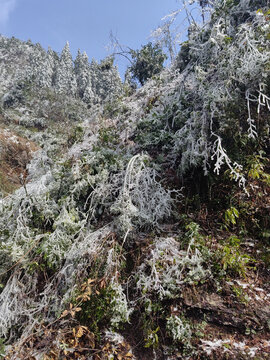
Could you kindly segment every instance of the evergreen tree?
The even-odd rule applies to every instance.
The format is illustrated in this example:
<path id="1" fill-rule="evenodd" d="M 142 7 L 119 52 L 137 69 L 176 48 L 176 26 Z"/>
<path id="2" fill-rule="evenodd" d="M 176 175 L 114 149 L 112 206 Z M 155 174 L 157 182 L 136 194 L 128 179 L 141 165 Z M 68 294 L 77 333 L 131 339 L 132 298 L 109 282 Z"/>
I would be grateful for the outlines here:
<path id="1" fill-rule="evenodd" d="M 56 69 L 59 62 L 59 58 L 58 54 L 49 47 L 48 49 L 47 56 L 47 62 L 49 66 L 51 73 L 51 85 L 54 86 L 55 86 L 56 80 Z"/>
<path id="2" fill-rule="evenodd" d="M 44 87 L 52 87 L 55 73 L 56 63 L 57 58 L 55 57 L 55 53 L 49 48 L 46 54 L 44 50 L 42 52 L 42 59 L 39 65 L 39 69 L 37 76 L 37 82 L 39 86 Z"/>
<path id="3" fill-rule="evenodd" d="M 141 85 L 144 85 L 146 81 L 154 75 L 160 73 L 163 68 L 163 64 L 167 57 L 162 51 L 162 50 L 157 44 L 153 46 L 151 42 L 143 46 L 141 50 L 131 50 L 131 55 L 133 60 L 129 70 L 132 74 L 133 79 L 135 79 L 139 81 Z"/>
<path id="4" fill-rule="evenodd" d="M 24 73 L 22 74 L 24 78 L 28 81 L 37 83 L 39 86 L 39 78 L 41 74 L 41 71 L 42 65 L 45 61 L 46 55 L 46 53 L 42 47 L 38 44 L 34 46 L 31 44 L 29 48 L 29 55 L 28 59 L 27 66 Z"/>
<path id="5" fill-rule="evenodd" d="M 90 77 L 89 64 L 88 57 L 86 53 L 81 54 L 80 50 L 78 50 L 78 53 L 74 63 L 75 66 L 74 69 L 77 85 L 77 89 L 79 97 L 83 99 L 87 88 L 91 86 L 90 81 Z"/>
<path id="6" fill-rule="evenodd" d="M 53 86 L 53 82 L 55 70 L 56 62 L 58 60 L 54 52 L 49 48 L 48 53 L 43 49 L 40 44 L 33 45 L 28 41 L 29 48 L 27 66 L 21 74 L 20 80 L 24 81 L 25 80 L 33 83 L 42 88 L 47 88 Z"/>
<path id="7" fill-rule="evenodd" d="M 113 61 L 112 57 L 108 57 L 101 61 L 100 65 L 93 59 L 90 65 L 90 72 L 92 88 L 96 101 L 99 99 L 98 101 L 104 100 L 105 101 L 110 101 L 122 92 L 123 88 L 122 82 L 117 68 L 113 65 Z"/>
<path id="8" fill-rule="evenodd" d="M 69 46 L 69 45 L 68 41 L 62 51 L 59 64 L 58 65 L 56 72 L 56 88 L 59 92 L 68 94 L 69 95 L 75 95 L 77 86 L 76 87 L 76 82 L 73 70 L 73 62 L 72 57 Z"/>
<path id="9" fill-rule="evenodd" d="M 86 87 L 86 88 L 83 95 L 83 101 L 89 104 L 94 104 L 98 102 L 97 98 L 94 93 L 90 84 Z"/>

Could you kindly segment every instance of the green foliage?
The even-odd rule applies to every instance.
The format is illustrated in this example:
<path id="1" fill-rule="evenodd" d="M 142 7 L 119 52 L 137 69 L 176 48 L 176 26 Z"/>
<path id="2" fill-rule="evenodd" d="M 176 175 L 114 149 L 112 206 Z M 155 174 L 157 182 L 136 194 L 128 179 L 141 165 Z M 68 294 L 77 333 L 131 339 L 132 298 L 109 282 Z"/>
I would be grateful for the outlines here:
<path id="1" fill-rule="evenodd" d="M 164 305 L 157 299 L 152 300 L 148 298 L 144 300 L 143 306 L 140 310 L 140 316 L 142 316 L 142 327 L 144 335 L 145 347 L 148 348 L 156 348 L 159 346 L 160 336 L 160 327 L 158 324 L 159 320 L 165 318 L 164 312 L 168 311 Z"/>
<path id="2" fill-rule="evenodd" d="M 153 115 L 149 118 L 143 119 L 138 123 L 136 135 L 136 141 L 140 144 L 143 149 L 149 150 L 154 148 L 158 146 L 160 148 L 165 150 L 167 148 L 171 146 L 172 142 L 172 135 L 169 130 L 164 129 L 163 119 L 159 119 L 155 114 L 150 114 Z M 151 98 L 148 104 L 147 112 L 151 110 L 152 104 L 151 105 Z"/>
<path id="3" fill-rule="evenodd" d="M 87 324 L 90 330 L 97 335 L 100 335 L 101 331 L 109 324 L 111 315 L 111 299 L 114 295 L 112 289 L 108 288 L 102 288 L 88 295 L 88 300 L 84 302 L 81 306 L 82 310 L 76 315 L 82 324 Z M 78 296 L 78 298 L 81 296 L 86 296 L 83 294 Z"/>
<path id="4" fill-rule="evenodd" d="M 32 261 L 27 264 L 27 270 L 30 274 L 34 274 L 36 272 L 46 271 L 46 265 L 50 268 L 49 264 L 40 263 L 36 261 Z"/>
<path id="5" fill-rule="evenodd" d="M 204 319 L 203 321 L 197 324 L 196 325 L 194 333 L 196 337 L 200 338 L 201 339 L 208 335 L 207 334 L 205 331 L 206 325 L 207 327 L 207 323 Z"/>
<path id="6" fill-rule="evenodd" d="M 253 268 L 249 264 L 254 261 L 250 256 L 241 252 L 240 245 L 241 241 L 235 236 L 231 236 L 226 242 L 219 254 L 219 259 L 223 269 L 227 273 L 232 276 L 237 275 L 244 276 L 245 278 L 248 269 Z"/>
<path id="7" fill-rule="evenodd" d="M 270 185 L 270 176 L 269 174 L 265 172 L 265 168 L 268 163 L 269 163 L 269 159 L 266 157 L 264 151 L 259 151 L 261 152 L 257 155 L 249 156 L 247 162 L 248 172 L 248 176 L 252 179 L 256 180 L 260 180 L 267 184 L 269 187 Z"/>
<path id="8" fill-rule="evenodd" d="M 188 244 L 193 251 L 196 250 L 200 252 L 202 259 L 203 262 L 207 264 L 208 260 L 209 262 L 211 258 L 211 252 L 208 247 L 207 244 L 207 238 L 200 233 L 201 230 L 199 225 L 198 224 L 194 222 L 190 222 L 186 227 L 187 232 L 186 230 L 184 241 L 182 241 L 185 246 Z"/>
<path id="9" fill-rule="evenodd" d="M 188 41 L 186 41 L 181 44 L 181 48 L 176 58 L 176 67 L 181 71 L 183 71 L 191 59 L 190 52 L 190 46 Z"/>
<path id="10" fill-rule="evenodd" d="M 128 309 L 125 295 L 122 288 L 119 284 L 113 282 L 107 286 L 103 278 L 99 283 L 95 285 L 96 280 L 88 279 L 82 286 L 79 294 L 74 301 L 77 302 L 76 307 L 81 306 L 77 316 L 82 323 L 87 324 L 94 333 L 98 335 L 106 328 L 110 325 L 110 328 L 115 330 L 121 328 L 123 324 L 129 321 L 129 315 L 132 310 Z"/>
<path id="11" fill-rule="evenodd" d="M 227 227 L 231 225 L 236 225 L 236 222 L 239 217 L 239 213 L 237 209 L 235 207 L 231 206 L 230 208 L 225 211 L 225 223 L 226 227 Z"/>
<path id="12" fill-rule="evenodd" d="M 193 239 L 196 244 L 202 244 L 204 238 L 200 233 L 200 227 L 197 223 L 193 222 L 191 222 L 187 225 L 186 226 L 186 230 L 187 230 L 186 234 L 185 234 L 188 239 Z"/>
<path id="13" fill-rule="evenodd" d="M 245 331 L 245 335 L 250 336 L 254 336 L 256 334 L 256 330 L 253 329 L 249 327 L 246 327 Z"/>
<path id="14" fill-rule="evenodd" d="M 147 337 L 145 339 L 145 348 L 157 348 L 159 345 L 159 337 L 158 333 L 160 330 L 160 328 L 158 326 L 157 328 L 153 330 L 149 329 L 147 331 Z"/>
<path id="15" fill-rule="evenodd" d="M 5 358 L 5 348 L 4 341 L 1 337 L 0 339 L 0 358 Z"/>
<path id="16" fill-rule="evenodd" d="M 244 304 L 248 304 L 249 300 L 249 296 L 245 293 L 244 289 L 241 286 L 237 286 L 233 285 L 232 288 L 232 290 L 234 294 L 240 302 Z"/>
<path id="17" fill-rule="evenodd" d="M 157 45 L 153 46 L 151 42 L 142 47 L 140 50 L 132 50 L 130 51 L 132 58 L 132 64 L 129 68 L 133 78 L 139 81 L 141 85 L 144 85 L 146 81 L 154 75 L 159 74 L 163 68 L 163 64 L 167 57 L 163 52 L 161 48 Z"/>
<path id="18" fill-rule="evenodd" d="M 119 142 L 119 137 L 116 129 L 114 128 L 101 128 L 99 132 L 99 139 L 101 143 L 101 145 L 109 147 L 112 147 L 118 144 Z"/>

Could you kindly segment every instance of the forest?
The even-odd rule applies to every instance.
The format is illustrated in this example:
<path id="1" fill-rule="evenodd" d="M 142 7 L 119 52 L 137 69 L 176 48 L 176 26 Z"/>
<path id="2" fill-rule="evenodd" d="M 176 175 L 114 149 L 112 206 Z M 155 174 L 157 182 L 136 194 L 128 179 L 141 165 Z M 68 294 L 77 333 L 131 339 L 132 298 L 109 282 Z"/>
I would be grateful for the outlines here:
<path id="1" fill-rule="evenodd" d="M 180 9 L 167 17 L 164 25 L 155 31 L 156 39 L 137 50 L 122 46 L 115 37 L 113 53 L 101 61 L 89 60 L 87 54 L 79 52 L 73 60 L 68 42 L 59 54 L 50 48 L 46 50 L 39 44 L 0 35 L 0 359 L 45 360 L 69 359 L 94 360 L 231 360 L 265 360 L 270 358 L 270 48 L 270 0 L 183 0 Z M 185 11 L 188 27 L 187 37 L 178 50 L 174 46 L 177 34 L 171 30 L 180 11 Z M 118 55 L 130 58 L 124 80 L 121 78 L 116 65 Z M 188 8 L 196 3 L 200 10 L 200 19 L 194 18 Z"/>

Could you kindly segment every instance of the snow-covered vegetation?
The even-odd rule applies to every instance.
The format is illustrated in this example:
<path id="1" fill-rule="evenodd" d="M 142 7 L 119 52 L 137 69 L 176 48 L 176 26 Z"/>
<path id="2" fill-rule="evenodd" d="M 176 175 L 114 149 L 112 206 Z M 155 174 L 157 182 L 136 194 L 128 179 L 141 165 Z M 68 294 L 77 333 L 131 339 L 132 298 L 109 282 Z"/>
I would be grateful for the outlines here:
<path id="1" fill-rule="evenodd" d="M 137 91 L 127 81 L 123 84 L 110 56 L 98 64 L 79 52 L 74 62 L 67 42 L 60 56 L 50 49 L 46 51 L 38 44 L 0 37 L 0 159 L 0 282 L 0 357 L 11 359 L 234 359 L 266 359 L 269 354 L 270 307 L 269 282 L 270 251 L 269 246 L 269 187 L 270 49 L 269 1 L 265 0 L 182 1 L 189 21 L 188 38 L 169 66 L 146 81 Z M 201 25 L 193 19 L 190 5 L 202 9 L 204 21 Z M 16 178 L 10 188 L 6 184 L 11 175 Z M 240 286 L 243 277 L 251 286 Z"/>
<path id="2" fill-rule="evenodd" d="M 81 99 L 91 105 L 105 101 L 113 100 L 117 96 L 121 95 L 122 89 L 121 80 L 117 70 L 110 58 L 104 60 L 99 64 L 93 60 L 90 64 L 86 54 L 79 51 L 74 62 L 73 61 L 68 41 L 59 55 L 50 48 L 46 51 L 42 48 L 40 44 L 33 44 L 29 41 L 25 42 L 12 38 L 10 39 L 2 36 L 0 37 L 1 47 L 1 59 L 3 59 L 0 66 L 1 80 L 1 91 L 3 106 L 7 108 L 17 101 L 21 101 L 28 86 L 40 88 L 50 88 L 59 93 Z"/>

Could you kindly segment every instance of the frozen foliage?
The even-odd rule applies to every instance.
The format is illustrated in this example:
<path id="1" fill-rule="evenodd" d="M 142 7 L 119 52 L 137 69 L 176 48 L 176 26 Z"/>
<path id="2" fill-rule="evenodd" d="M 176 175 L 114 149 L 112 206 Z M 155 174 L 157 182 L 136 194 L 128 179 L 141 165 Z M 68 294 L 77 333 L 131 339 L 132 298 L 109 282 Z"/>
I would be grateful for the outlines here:
<path id="1" fill-rule="evenodd" d="M 97 298 L 100 279 L 111 295 L 108 306 L 112 315 L 105 327 L 118 328 L 130 320 L 133 309 L 142 311 L 151 328 L 149 339 L 155 341 L 159 334 L 159 329 L 154 322 L 158 315 L 160 304 L 165 304 L 162 321 L 172 339 L 183 344 L 190 341 L 192 328 L 178 312 L 172 312 L 170 305 L 183 294 L 184 289 L 213 278 L 216 271 L 209 260 L 211 254 L 194 223 L 190 224 L 185 235 L 179 230 L 165 231 L 162 222 L 174 219 L 175 202 L 181 191 L 170 190 L 176 184 L 180 187 L 179 173 L 188 184 L 190 171 L 196 174 L 199 167 L 206 175 L 211 170 L 220 176 L 227 167 L 233 179 L 242 187 L 246 188 L 245 171 L 245 150 L 260 146 L 266 150 L 269 132 L 269 28 L 264 1 L 210 1 L 204 2 L 204 11 L 208 13 L 201 28 L 191 17 L 188 40 L 182 47 L 173 64 L 128 97 L 123 97 L 122 83 L 112 59 L 108 58 L 100 63 L 88 61 L 87 55 L 79 52 L 74 63 L 67 43 L 60 57 L 50 49 L 46 52 L 40 45 L 0 37 L 1 118 L 39 144 L 40 148 L 25 167 L 25 177 L 21 177 L 21 187 L 12 194 L 0 199 L 0 274 L 2 286 L 0 297 L 0 334 L 10 344 L 19 337 L 22 343 L 31 332 L 41 329 L 41 318 L 45 325 L 53 323 L 71 301 L 76 298 L 83 279 L 94 279 Z M 116 334 L 107 332 L 107 338 L 116 343 L 121 338 Z M 69 125 L 77 121 L 78 127 L 70 129 Z M 179 11 L 164 20 L 174 19 Z M 168 31 L 161 40 L 167 41 Z M 167 227 L 174 229 L 171 223 Z"/>
<path id="2" fill-rule="evenodd" d="M 79 98 L 88 104 L 92 105 L 106 101 L 111 101 L 122 94 L 122 84 L 120 76 L 117 69 L 110 58 L 104 60 L 99 64 L 94 61 L 89 63 L 86 53 L 81 54 L 80 51 L 74 62 L 67 42 L 62 51 L 60 56 L 49 48 L 47 52 L 38 44 L 33 44 L 30 42 L 23 42 L 14 38 L 10 39 L 0 36 L 0 54 L 2 61 L 0 65 L 0 76 L 1 86 L 0 95 L 5 106 L 8 107 L 13 104 L 22 102 L 29 85 L 35 86 L 39 89 L 53 89 L 58 93 Z"/>
<path id="3" fill-rule="evenodd" d="M 121 323 L 124 323 L 129 322 L 129 317 L 132 311 L 133 310 L 128 307 L 128 301 L 127 303 L 126 295 L 124 294 L 122 286 L 114 281 L 113 281 L 111 285 L 111 289 L 113 290 L 113 294 L 114 294 L 111 300 L 112 308 L 112 316 L 110 320 L 111 326 L 114 328 L 118 328 Z"/>
<path id="4" fill-rule="evenodd" d="M 172 211 L 172 200 L 170 191 L 166 191 L 156 179 L 157 176 L 155 170 L 146 165 L 149 159 L 145 156 L 137 154 L 129 162 L 125 173 L 123 185 L 119 196 L 115 203 L 113 204 L 112 209 L 115 213 L 120 213 L 119 220 L 121 230 L 126 231 L 132 230 L 133 226 L 139 225 L 141 227 L 147 226 L 156 227 L 160 221 L 170 216 Z"/>
<path id="5" fill-rule="evenodd" d="M 124 156 L 117 164 L 112 166 L 105 161 L 102 152 L 83 152 L 72 165 L 68 165 L 68 158 L 52 163 L 46 152 L 39 150 L 28 166 L 28 183 L 7 198 L 1 200 L 0 217 L 1 237 L 0 256 L 1 275 L 5 277 L 10 269 L 17 269 L 8 279 L 4 290 L 0 296 L 0 331 L 3 336 L 14 336 L 9 330 L 16 324 L 23 329 L 24 337 L 38 324 L 35 320 L 41 313 L 44 321 L 49 321 L 59 313 L 76 289 L 76 281 L 87 276 L 87 269 L 94 265 L 97 258 L 103 259 L 105 276 L 112 280 L 119 265 L 117 257 L 112 250 L 111 236 L 113 229 L 123 229 L 122 215 L 130 208 L 138 207 L 137 213 L 127 212 L 128 224 L 134 223 L 137 229 L 145 225 L 154 227 L 171 212 L 172 200 L 169 192 L 163 189 L 156 179 L 156 172 L 146 164 L 150 159 L 140 155 L 132 157 L 128 163 Z M 117 327 L 121 323 L 128 321 L 131 310 L 121 285 L 116 280 L 110 282 L 115 295 L 111 301 L 114 316 L 110 319 L 112 327 Z M 54 270 L 55 274 L 41 284 L 37 284 L 37 272 L 33 269 L 39 269 L 39 266 L 46 266 Z M 108 217 L 112 211 L 120 213 L 113 222 L 107 221 L 108 225 L 93 230 L 102 212 Z"/>
<path id="6" fill-rule="evenodd" d="M 38 299 L 31 299 L 30 294 L 34 294 L 37 290 L 37 278 L 29 275 L 24 275 L 20 273 L 14 273 L 6 285 L 0 296 L 0 337 L 7 336 L 9 330 L 16 324 L 20 329 L 20 326 L 23 318 L 26 326 L 24 332 L 27 336 L 29 328 L 31 332 L 31 326 L 34 326 L 36 322 L 35 315 L 39 312 L 43 310 L 44 304 L 39 303 Z M 14 336 L 16 334 L 11 333 L 10 336 Z M 25 322 L 25 317 L 27 317 L 27 321 Z"/>
<path id="7" fill-rule="evenodd" d="M 107 236 L 110 230 L 102 229 L 96 233 L 87 229 L 86 218 L 78 210 L 72 198 L 68 197 L 59 204 L 56 198 L 63 186 L 60 164 L 55 164 L 52 170 L 47 156 L 41 150 L 34 158 L 28 167 L 30 182 L 12 195 L 2 200 L 0 206 L 1 220 L 0 224 L 1 230 L 1 276 L 6 276 L 9 269 L 17 269 L 7 282 L 3 291 L 0 296 L 0 330 L 2 335 L 6 336 L 13 324 L 20 326 L 23 322 L 25 331 L 36 324 L 33 317 L 43 312 L 44 319 L 49 319 L 54 311 L 59 311 L 62 303 L 71 293 L 76 281 L 76 275 L 84 271 L 86 264 L 94 259 L 89 255 L 97 256 L 102 238 Z M 41 259 L 46 262 L 49 267 L 59 267 L 60 264 L 64 264 L 62 269 L 46 283 L 43 284 L 43 290 L 37 291 L 37 273 L 31 271 L 31 263 L 38 267 Z M 59 298 L 56 293 L 52 298 L 51 291 L 55 292 L 60 281 L 61 287 Z M 49 312 L 46 316 L 43 310 L 49 306 Z M 88 261 L 84 260 L 87 253 Z M 23 266 L 26 270 L 20 270 Z"/>
<path id="8" fill-rule="evenodd" d="M 53 84 L 53 77 L 54 77 L 56 61 L 55 53 L 50 49 L 46 52 L 40 45 L 36 45 L 33 50 L 29 57 L 29 66 L 26 75 L 26 79 L 30 80 L 35 79 L 37 85 L 43 88 L 50 88 Z"/>
<path id="9" fill-rule="evenodd" d="M 242 173 L 240 163 L 235 161 L 241 152 L 240 148 L 237 155 L 231 153 L 232 141 L 224 142 L 229 131 L 233 131 L 238 138 L 248 138 L 250 143 L 258 138 L 258 126 L 260 134 L 270 127 L 265 113 L 269 110 L 269 27 L 266 10 L 258 10 L 260 6 L 266 6 L 267 1 L 261 1 L 257 4 L 247 1 L 211 1 L 209 10 L 212 14 L 202 28 L 191 19 L 188 41 L 183 44 L 181 50 L 171 68 L 167 73 L 167 80 L 164 73 L 161 77 L 163 93 L 156 91 L 153 98 L 157 98 L 147 115 L 141 120 L 142 140 L 145 148 L 158 145 L 164 148 L 173 165 L 178 164 L 179 172 L 183 175 L 195 167 L 202 167 L 206 175 L 213 166 L 217 174 L 221 168 L 222 164 L 226 164 L 234 178 L 241 186 L 245 187 L 245 180 Z M 151 133 L 147 136 L 144 130 L 151 128 Z M 245 103 L 247 109 L 245 115 L 241 109 L 245 109 Z M 239 147 L 236 139 L 234 145 Z"/>
<path id="10" fill-rule="evenodd" d="M 181 289 L 185 283 L 192 284 L 204 280 L 210 277 L 211 273 L 206 264 L 205 265 L 205 260 L 201 253 L 194 243 L 192 236 L 187 251 L 180 250 L 180 244 L 175 238 L 158 238 L 151 247 L 149 253 L 144 261 L 137 270 L 136 277 L 136 283 L 137 289 L 141 292 L 142 296 L 148 298 L 152 294 L 156 294 L 160 299 L 167 298 L 172 298 L 181 291 Z"/>
<path id="11" fill-rule="evenodd" d="M 191 330 L 190 325 L 185 321 L 176 315 L 171 315 L 167 320 L 167 322 L 166 326 L 167 330 L 170 334 L 174 341 L 179 341 L 185 344 L 186 344 L 190 341 L 192 333 Z"/>
<path id="12" fill-rule="evenodd" d="M 100 64 L 93 60 L 90 64 L 90 67 L 89 67 L 92 90 L 100 103 L 102 101 L 110 102 L 118 96 L 122 95 L 122 84 L 120 76 L 116 68 L 113 64 L 113 59 L 109 58 L 104 59 Z M 84 97 L 88 96 L 87 92 Z"/>
<path id="13" fill-rule="evenodd" d="M 122 357 L 122 355 L 128 354 L 128 357 L 132 360 L 134 360 L 138 358 L 134 356 L 132 352 L 132 349 L 129 349 L 129 346 L 122 351 L 121 347 L 123 347 L 123 345 L 126 345 L 126 339 L 119 333 L 109 330 L 110 331 L 106 331 L 104 337 L 108 348 L 108 341 L 111 345 L 111 351 L 110 355 L 108 352 L 105 357 L 109 359 L 107 360 L 112 360 L 116 357 L 115 356 L 116 353 L 118 357 Z"/>
<path id="14" fill-rule="evenodd" d="M 40 177 L 44 175 L 50 171 L 52 165 L 52 161 L 48 156 L 44 150 L 39 150 L 35 152 L 31 161 L 27 166 L 28 174 L 28 180 L 34 181 L 32 180 L 36 179 L 34 180 L 40 179 Z"/>
<path id="15" fill-rule="evenodd" d="M 74 70 L 77 82 L 78 96 L 83 99 L 85 98 L 89 103 L 92 100 L 89 96 L 90 92 L 92 91 L 91 86 L 90 74 L 89 69 L 89 62 L 88 57 L 86 53 L 81 54 L 80 50 L 78 50 L 78 53 L 74 63 Z"/>
<path id="16" fill-rule="evenodd" d="M 124 342 L 124 340 L 123 336 L 118 333 L 111 331 L 106 331 L 105 334 L 105 338 L 115 344 L 120 344 Z"/>
<path id="17" fill-rule="evenodd" d="M 234 161 L 233 165 L 231 160 L 226 153 L 226 151 L 222 146 L 220 137 L 217 137 L 216 141 L 214 143 L 214 152 L 211 158 L 212 160 L 215 159 L 214 172 L 215 172 L 219 175 L 220 170 L 222 166 L 222 165 L 226 164 L 229 169 L 231 174 L 235 181 L 237 181 L 239 185 L 243 187 L 245 190 L 245 186 L 246 180 L 242 173 L 242 166 L 235 162 Z"/>
<path id="18" fill-rule="evenodd" d="M 55 85 L 57 90 L 61 93 L 65 92 L 68 95 L 74 95 L 76 90 L 76 84 L 74 75 L 73 70 L 73 62 L 72 57 L 69 46 L 69 43 L 67 42 L 61 53 L 60 61 L 56 69 L 56 74 Z"/>
<path id="19" fill-rule="evenodd" d="M 0 296 L 0 332 L 1 336 L 6 336 L 11 328 L 15 324 L 23 329 L 23 336 L 27 336 L 29 331 L 35 327 L 39 322 L 38 317 L 42 314 L 43 321 L 49 321 L 59 313 L 72 294 L 76 284 L 78 277 L 84 277 L 86 269 L 94 260 L 98 254 L 100 256 L 105 249 L 102 246 L 102 240 L 108 236 L 111 230 L 108 226 L 96 232 L 85 232 L 83 241 L 74 243 L 65 254 L 65 261 L 62 267 L 45 285 L 41 292 L 36 289 L 40 286 L 37 277 L 37 273 L 26 273 L 25 275 L 23 270 L 15 272 L 9 279 L 4 290 Z M 9 336 L 13 337 L 15 334 L 9 332 Z"/>

